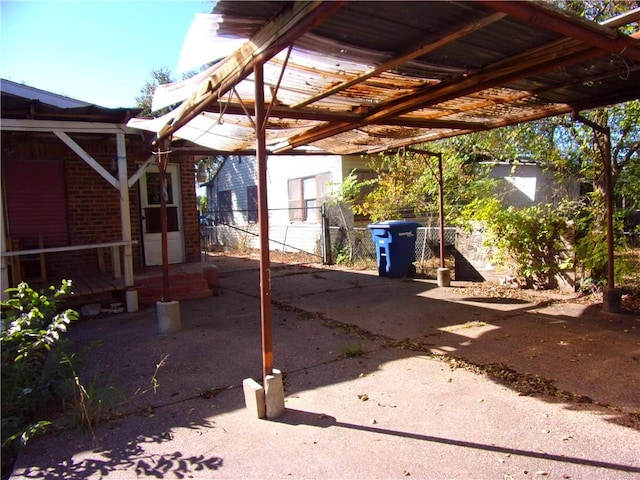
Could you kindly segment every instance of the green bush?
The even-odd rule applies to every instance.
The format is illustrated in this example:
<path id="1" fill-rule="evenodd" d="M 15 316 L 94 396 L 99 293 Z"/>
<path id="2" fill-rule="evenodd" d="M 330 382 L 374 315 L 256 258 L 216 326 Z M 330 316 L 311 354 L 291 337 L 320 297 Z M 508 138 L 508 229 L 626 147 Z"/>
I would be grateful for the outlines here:
<path id="1" fill-rule="evenodd" d="M 71 281 L 63 281 L 60 288 L 50 287 L 48 294 L 37 292 L 24 283 L 20 283 L 17 288 L 8 289 L 10 299 L 1 303 L 2 331 L 0 336 L 1 354 L 2 442 L 3 454 L 25 445 L 31 436 L 44 430 L 51 423 L 47 418 L 52 400 L 59 398 L 63 386 L 72 376 L 72 372 L 60 361 L 50 361 L 50 355 L 70 323 L 78 318 L 78 314 L 74 310 L 68 309 L 59 313 L 58 308 L 61 298 L 70 292 Z"/>
<path id="2" fill-rule="evenodd" d="M 333 254 L 334 256 L 334 263 L 338 265 L 351 265 L 351 250 L 348 246 L 340 247 L 335 246 Z"/>
<path id="3" fill-rule="evenodd" d="M 571 223 L 561 211 L 550 206 L 539 205 L 522 208 L 511 207 L 503 208 L 497 199 L 472 202 L 465 210 L 466 218 L 485 222 L 487 235 L 486 244 L 496 249 L 492 261 L 501 266 L 514 266 L 517 275 L 525 280 L 528 287 L 551 288 L 556 286 L 556 276 L 561 275 L 568 269 L 573 267 L 573 262 L 567 253 L 570 246 L 567 239 L 572 230 Z"/>

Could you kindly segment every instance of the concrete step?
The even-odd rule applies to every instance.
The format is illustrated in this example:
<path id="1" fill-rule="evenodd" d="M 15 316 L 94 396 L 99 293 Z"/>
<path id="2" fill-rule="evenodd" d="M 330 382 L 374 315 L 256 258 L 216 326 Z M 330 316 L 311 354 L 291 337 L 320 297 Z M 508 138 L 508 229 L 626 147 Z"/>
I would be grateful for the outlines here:
<path id="1" fill-rule="evenodd" d="M 169 281 L 172 285 L 192 283 L 193 282 L 200 282 L 205 281 L 202 271 L 186 272 L 173 272 L 169 271 Z M 145 287 L 162 286 L 163 278 L 161 273 L 147 276 L 136 276 L 135 281 L 136 286 Z"/>
<path id="2" fill-rule="evenodd" d="M 170 298 L 164 300 L 182 300 L 198 298 L 207 298 L 212 296 L 212 292 L 201 271 L 195 273 L 186 273 L 170 274 L 169 279 L 169 288 Z M 153 305 L 157 301 L 162 299 L 164 291 L 163 287 L 162 276 L 157 277 L 136 278 L 135 287 L 138 292 L 138 301 L 140 305 L 145 306 Z"/>

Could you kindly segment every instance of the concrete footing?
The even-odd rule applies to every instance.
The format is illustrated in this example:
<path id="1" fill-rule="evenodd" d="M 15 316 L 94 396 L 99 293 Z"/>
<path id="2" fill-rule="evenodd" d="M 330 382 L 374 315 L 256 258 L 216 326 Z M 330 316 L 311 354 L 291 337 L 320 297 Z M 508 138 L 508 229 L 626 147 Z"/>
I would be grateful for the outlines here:
<path id="1" fill-rule="evenodd" d="M 258 382 L 250 378 L 243 380 L 243 386 L 246 408 L 254 415 L 258 418 L 267 418 L 272 419 L 280 417 L 285 411 L 284 390 L 282 379 L 282 375 L 279 370 L 273 369 L 272 374 L 266 376 L 264 389 Z"/>
<path id="2" fill-rule="evenodd" d="M 620 313 L 622 310 L 622 289 L 618 288 L 606 288 L 603 292 L 603 311 L 609 313 Z"/>
<path id="3" fill-rule="evenodd" d="M 246 408 L 258 418 L 266 418 L 265 392 L 263 387 L 259 383 L 249 377 L 248 379 L 243 380 L 243 388 Z"/>
<path id="4" fill-rule="evenodd" d="M 438 268 L 437 271 L 437 283 L 439 287 L 449 287 L 450 285 L 450 280 L 451 276 L 450 273 L 450 269 L 446 268 Z"/>
<path id="5" fill-rule="evenodd" d="M 178 301 L 167 301 L 169 302 L 158 301 L 156 304 L 157 309 L 158 329 L 160 334 L 171 334 L 176 333 L 181 330 L 181 323 L 180 306 Z"/>
<path id="6" fill-rule="evenodd" d="M 219 283 L 218 268 L 214 265 L 208 265 L 203 268 L 203 276 L 207 282 L 208 288 L 212 289 L 218 287 Z"/>
<path id="7" fill-rule="evenodd" d="M 265 392 L 266 414 L 267 418 L 278 418 L 285 412 L 284 390 L 281 371 L 273 369 L 271 375 L 267 375 L 265 379 Z"/>
<path id="8" fill-rule="evenodd" d="M 133 312 L 137 312 L 139 310 L 138 297 L 138 291 L 134 289 L 130 289 L 125 291 L 126 305 L 126 309 L 129 313 Z"/>

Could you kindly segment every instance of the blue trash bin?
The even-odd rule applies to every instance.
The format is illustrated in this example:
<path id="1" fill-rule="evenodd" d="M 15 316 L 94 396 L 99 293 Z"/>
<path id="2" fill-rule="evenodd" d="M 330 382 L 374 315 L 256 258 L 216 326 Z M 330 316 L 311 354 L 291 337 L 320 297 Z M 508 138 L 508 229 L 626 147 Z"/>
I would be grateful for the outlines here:
<path id="1" fill-rule="evenodd" d="M 376 248 L 376 253 L 379 276 L 398 278 L 402 278 L 415 272 L 415 267 L 413 263 L 415 260 L 415 246 L 418 223 L 407 221 L 385 221 L 367 225 L 371 232 L 373 241 Z"/>

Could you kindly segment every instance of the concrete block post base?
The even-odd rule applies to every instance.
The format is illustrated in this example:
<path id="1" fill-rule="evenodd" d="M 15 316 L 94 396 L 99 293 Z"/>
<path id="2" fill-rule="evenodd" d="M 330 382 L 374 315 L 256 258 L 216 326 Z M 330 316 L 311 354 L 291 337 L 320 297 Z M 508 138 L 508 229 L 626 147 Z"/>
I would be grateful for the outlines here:
<path id="1" fill-rule="evenodd" d="M 181 330 L 181 323 L 180 306 L 178 301 L 167 301 L 169 302 L 158 301 L 156 304 L 157 309 L 158 329 L 160 334 L 171 334 L 176 333 Z"/>
<path id="2" fill-rule="evenodd" d="M 271 375 L 267 375 L 265 379 L 265 390 L 266 412 L 267 418 L 278 418 L 285 412 L 284 390 L 281 371 L 273 369 Z"/>
<path id="3" fill-rule="evenodd" d="M 266 414 L 265 394 L 264 389 L 259 383 L 252 379 L 248 378 L 243 380 L 243 388 L 246 408 L 258 418 L 265 418 Z"/>
<path id="4" fill-rule="evenodd" d="M 208 288 L 212 289 L 218 287 L 219 283 L 218 268 L 214 265 L 208 265 L 203 268 L 203 276 L 207 282 Z"/>
<path id="5" fill-rule="evenodd" d="M 264 388 L 257 382 L 251 378 L 243 380 L 243 386 L 246 408 L 258 418 L 269 418 L 271 419 L 280 417 L 285 411 L 284 391 L 281 371 L 273 369 L 272 373 L 265 378 L 265 384 Z"/>
<path id="6" fill-rule="evenodd" d="M 437 271 L 437 283 L 439 287 L 449 287 L 450 285 L 450 270 L 447 268 L 438 268 Z"/>
<path id="7" fill-rule="evenodd" d="M 618 288 L 605 288 L 603 294 L 603 311 L 609 313 L 620 313 L 622 310 L 622 289 Z"/>
<path id="8" fill-rule="evenodd" d="M 137 312 L 139 310 L 138 297 L 137 290 L 133 289 L 129 289 L 125 291 L 126 304 L 126 308 L 129 313 L 133 312 Z"/>

